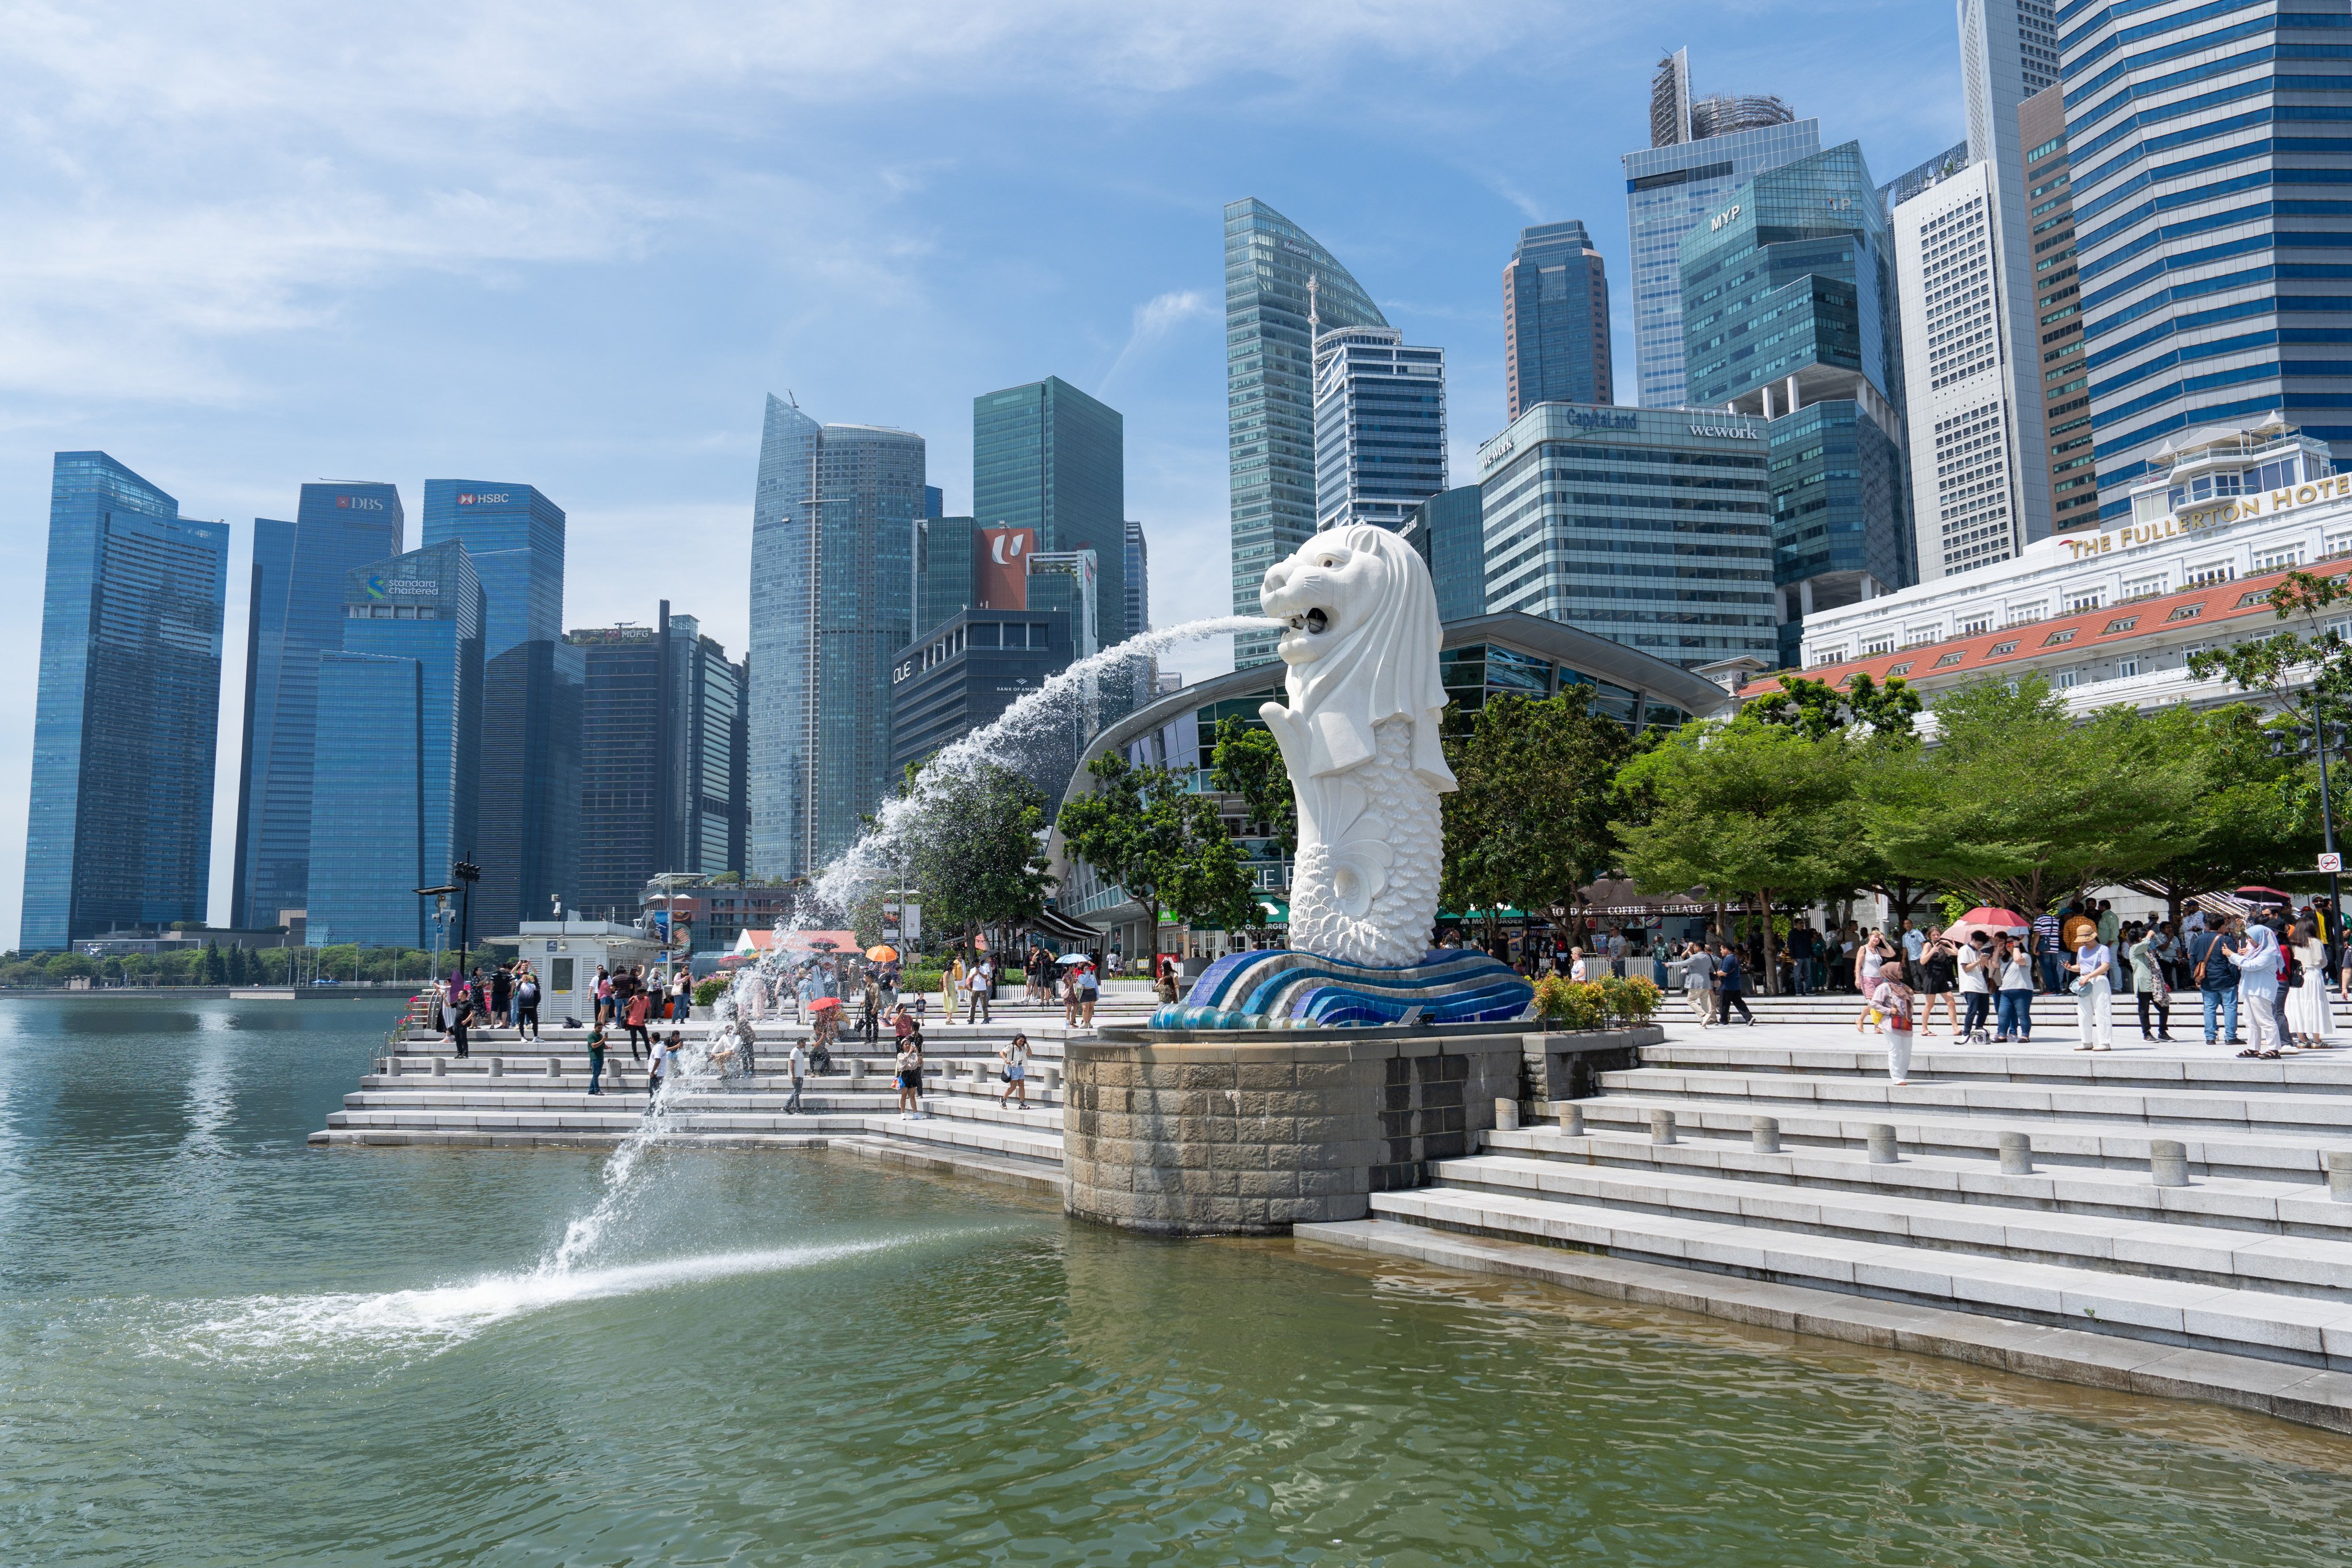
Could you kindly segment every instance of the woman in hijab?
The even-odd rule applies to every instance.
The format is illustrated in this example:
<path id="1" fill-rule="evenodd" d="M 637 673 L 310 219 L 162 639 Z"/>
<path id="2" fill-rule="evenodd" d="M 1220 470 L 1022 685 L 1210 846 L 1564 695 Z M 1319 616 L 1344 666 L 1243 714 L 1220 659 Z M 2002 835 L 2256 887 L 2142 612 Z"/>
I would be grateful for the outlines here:
<path id="1" fill-rule="evenodd" d="M 2246 1021 L 2252 1044 L 2238 1055 L 2273 1060 L 2281 1057 L 2282 1036 L 2275 1006 L 2280 985 L 2281 951 L 2274 933 L 2265 924 L 2250 923 L 2232 952 L 2241 973 L 2240 986 L 2241 1018 Z"/>

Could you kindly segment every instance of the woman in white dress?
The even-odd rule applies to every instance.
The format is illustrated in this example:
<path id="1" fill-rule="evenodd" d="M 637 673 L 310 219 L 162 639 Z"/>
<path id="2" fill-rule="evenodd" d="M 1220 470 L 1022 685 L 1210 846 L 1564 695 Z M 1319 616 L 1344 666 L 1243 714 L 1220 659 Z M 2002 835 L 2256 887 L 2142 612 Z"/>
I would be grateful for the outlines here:
<path id="1" fill-rule="evenodd" d="M 2298 925 L 2292 933 L 2293 955 L 2303 964 L 2303 983 L 2287 990 L 2288 1029 L 2295 1044 L 2310 1048 L 2333 1048 L 2338 1030 L 2334 1023 L 2332 1002 L 2325 973 L 2326 950 L 2315 927 L 2308 921 Z"/>

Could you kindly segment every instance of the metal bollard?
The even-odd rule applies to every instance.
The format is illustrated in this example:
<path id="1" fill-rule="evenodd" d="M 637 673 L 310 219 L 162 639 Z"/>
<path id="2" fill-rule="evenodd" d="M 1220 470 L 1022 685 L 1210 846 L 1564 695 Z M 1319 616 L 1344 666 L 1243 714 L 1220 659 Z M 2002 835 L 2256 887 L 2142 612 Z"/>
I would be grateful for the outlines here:
<path id="1" fill-rule="evenodd" d="M 2329 1151 L 2326 1157 L 2329 1195 L 2333 1201 L 2352 1203 L 2352 1151 Z"/>
<path id="2" fill-rule="evenodd" d="M 439 1078 L 447 1076 L 447 1066 L 448 1058 L 436 1055 L 432 1062 L 432 1076 Z"/>
<path id="3" fill-rule="evenodd" d="M 1999 1134 L 1999 1160 L 2000 1173 L 2007 1175 L 2031 1174 L 2034 1173 L 2030 1137 L 2021 1131 L 2005 1131 Z"/>
<path id="4" fill-rule="evenodd" d="M 1495 1102 L 1495 1126 L 1496 1131 L 1519 1131 L 1521 1122 L 1519 1103 L 1515 1100 L 1505 1098 L 1497 1098 Z"/>
<path id="5" fill-rule="evenodd" d="M 1874 1124 L 1867 1131 L 1868 1159 L 1870 1163 L 1894 1163 L 1898 1162 L 1895 1129 L 1890 1124 Z"/>
<path id="6" fill-rule="evenodd" d="M 1562 1102 L 1558 1112 L 1560 1131 L 1570 1136 L 1585 1136 L 1586 1131 L 1583 1109 L 1580 1102 Z"/>
<path id="7" fill-rule="evenodd" d="M 504 1078 L 504 1058 L 493 1055 L 488 1061 L 488 1076 L 493 1079 Z"/>
<path id="8" fill-rule="evenodd" d="M 1669 1110 L 1652 1110 L 1648 1116 L 1651 1131 L 1651 1142 L 1654 1145 L 1673 1144 L 1677 1142 L 1675 1112 Z"/>
<path id="9" fill-rule="evenodd" d="M 2186 1187 L 2189 1184 L 2185 1144 L 2176 1141 L 2158 1140 L 2151 1142 L 2150 1170 L 2153 1185 L 2163 1187 Z"/>
<path id="10" fill-rule="evenodd" d="M 1781 1152 L 1780 1125 L 1775 1118 L 1759 1116 L 1751 1120 L 1751 1144 L 1754 1152 L 1774 1153 Z"/>

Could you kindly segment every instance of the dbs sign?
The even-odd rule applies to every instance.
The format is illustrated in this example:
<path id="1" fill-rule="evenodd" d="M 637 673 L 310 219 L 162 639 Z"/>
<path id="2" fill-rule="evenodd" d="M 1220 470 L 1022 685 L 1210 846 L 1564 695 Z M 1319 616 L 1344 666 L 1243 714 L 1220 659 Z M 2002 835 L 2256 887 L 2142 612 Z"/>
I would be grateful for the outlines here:
<path id="1" fill-rule="evenodd" d="M 981 548 L 976 586 L 980 605 L 987 608 L 1025 610 L 1028 558 L 1035 550 L 1036 530 L 1029 528 L 1001 528 L 978 530 Z"/>

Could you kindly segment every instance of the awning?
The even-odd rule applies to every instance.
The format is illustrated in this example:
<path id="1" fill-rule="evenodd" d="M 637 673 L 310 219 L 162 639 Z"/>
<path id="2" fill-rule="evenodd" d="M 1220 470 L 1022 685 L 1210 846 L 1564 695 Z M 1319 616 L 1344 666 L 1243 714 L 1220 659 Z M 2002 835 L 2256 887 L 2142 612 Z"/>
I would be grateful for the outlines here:
<path id="1" fill-rule="evenodd" d="M 1070 918 L 1053 909 L 1047 908 L 1025 922 L 1033 931 L 1057 941 L 1081 942 L 1090 945 L 1102 940 L 1104 932 Z"/>

